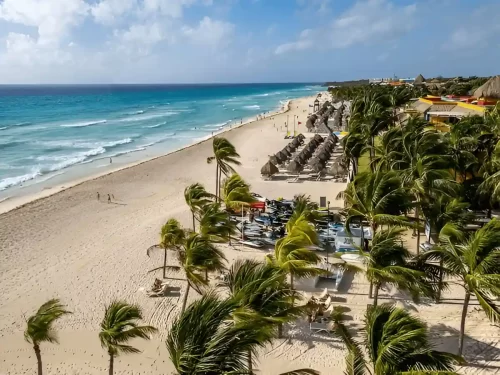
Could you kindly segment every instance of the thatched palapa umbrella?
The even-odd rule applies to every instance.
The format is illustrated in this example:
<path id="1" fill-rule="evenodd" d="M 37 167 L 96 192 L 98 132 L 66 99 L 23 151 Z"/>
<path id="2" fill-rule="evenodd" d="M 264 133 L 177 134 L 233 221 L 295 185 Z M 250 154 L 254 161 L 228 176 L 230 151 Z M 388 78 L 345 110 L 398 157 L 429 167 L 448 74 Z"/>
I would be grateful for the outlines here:
<path id="1" fill-rule="evenodd" d="M 301 144 L 301 139 L 300 139 L 297 137 L 293 139 L 290 143 L 290 145 L 294 145 L 292 146 L 297 147 Z"/>
<path id="2" fill-rule="evenodd" d="M 496 76 L 491 78 L 484 84 L 477 89 L 475 91 L 473 96 L 476 98 L 491 98 L 500 99 L 500 75 Z"/>
<path id="3" fill-rule="evenodd" d="M 319 159 L 323 161 L 325 161 L 329 160 L 331 155 L 327 152 L 322 152 L 317 155 L 318 159 Z"/>
<path id="4" fill-rule="evenodd" d="M 288 152 L 292 153 L 295 152 L 295 146 L 294 146 L 290 144 L 288 144 L 285 148 Z"/>
<path id="5" fill-rule="evenodd" d="M 331 175 L 344 175 L 346 174 L 346 170 L 343 165 L 342 165 L 338 162 L 334 162 L 332 166 L 329 171 Z"/>
<path id="6" fill-rule="evenodd" d="M 268 161 L 261 169 L 261 174 L 265 176 L 271 176 L 279 172 L 279 169 L 270 161 Z"/>
<path id="7" fill-rule="evenodd" d="M 316 163 L 316 164 L 312 166 L 312 170 L 317 173 L 319 173 L 323 171 L 325 167 L 325 164 L 323 163 Z"/>
<path id="8" fill-rule="evenodd" d="M 287 158 L 291 156 L 291 153 L 286 147 L 282 149 L 281 152 L 285 154 L 287 157 Z"/>
<path id="9" fill-rule="evenodd" d="M 316 142 L 322 143 L 324 141 L 323 137 L 318 134 L 314 134 L 316 135 L 312 138 L 315 140 L 316 140 Z"/>
<path id="10" fill-rule="evenodd" d="M 280 151 L 275 155 L 278 159 L 282 163 L 287 160 L 288 160 L 289 156 L 282 151 Z"/>
<path id="11" fill-rule="evenodd" d="M 322 163 L 322 162 L 319 158 L 315 157 L 314 157 L 310 159 L 308 163 L 309 166 L 314 167 L 314 165 L 319 164 L 317 163 Z"/>
<path id="12" fill-rule="evenodd" d="M 415 78 L 414 83 L 414 85 L 421 85 L 425 83 L 425 79 L 422 74 L 420 74 Z"/>
<path id="13" fill-rule="evenodd" d="M 306 139 L 305 138 L 305 136 L 301 133 L 297 135 L 297 139 L 298 138 L 302 140 Z"/>
<path id="14" fill-rule="evenodd" d="M 296 161 L 296 160 L 292 160 L 294 161 L 291 161 L 287 168 L 288 171 L 294 173 L 300 173 L 303 169 L 303 165 Z"/>
<path id="15" fill-rule="evenodd" d="M 269 159 L 272 164 L 276 165 L 281 164 L 281 159 L 280 161 L 276 155 L 273 155 L 269 157 L 271 158 Z"/>

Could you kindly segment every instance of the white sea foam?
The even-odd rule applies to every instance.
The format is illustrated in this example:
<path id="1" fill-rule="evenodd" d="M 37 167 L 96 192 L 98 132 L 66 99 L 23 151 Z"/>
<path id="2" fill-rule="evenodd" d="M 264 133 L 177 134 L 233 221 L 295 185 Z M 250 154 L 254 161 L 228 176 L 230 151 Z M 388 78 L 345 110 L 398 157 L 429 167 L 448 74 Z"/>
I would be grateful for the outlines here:
<path id="1" fill-rule="evenodd" d="M 48 147 L 74 148 L 79 149 L 79 148 L 90 149 L 94 148 L 99 147 L 111 148 L 116 146 L 133 142 L 133 138 L 126 138 L 114 141 L 100 142 L 94 142 L 87 140 L 66 140 L 44 141 L 38 141 L 34 143 Z"/>
<path id="2" fill-rule="evenodd" d="M 1 191 L 13 186 L 16 186 L 25 182 L 33 179 L 39 176 L 42 174 L 39 168 L 34 168 L 31 173 L 26 174 L 13 177 L 10 177 L 0 180 L 0 191 Z"/>
<path id="3" fill-rule="evenodd" d="M 179 112 L 177 111 L 166 111 L 166 112 L 155 114 L 146 115 L 140 116 L 135 116 L 117 120 L 117 122 L 134 122 L 150 120 L 152 119 L 164 117 L 171 116 L 179 114 Z"/>
<path id="4" fill-rule="evenodd" d="M 161 123 L 153 125 L 143 126 L 143 128 L 157 128 L 166 124 L 166 122 L 161 122 Z"/>
<path id="5" fill-rule="evenodd" d="M 249 110 L 261 109 L 260 108 L 260 106 L 258 105 L 247 105 L 249 106 L 245 106 L 242 108 Z"/>
<path id="6" fill-rule="evenodd" d="M 96 125 L 100 124 L 105 123 L 108 121 L 106 120 L 94 120 L 96 121 L 79 122 L 75 123 L 65 124 L 59 125 L 62 127 L 84 127 Z"/>
<path id="7" fill-rule="evenodd" d="M 8 129 L 8 127 L 0 127 L 0 130 L 4 130 Z"/>

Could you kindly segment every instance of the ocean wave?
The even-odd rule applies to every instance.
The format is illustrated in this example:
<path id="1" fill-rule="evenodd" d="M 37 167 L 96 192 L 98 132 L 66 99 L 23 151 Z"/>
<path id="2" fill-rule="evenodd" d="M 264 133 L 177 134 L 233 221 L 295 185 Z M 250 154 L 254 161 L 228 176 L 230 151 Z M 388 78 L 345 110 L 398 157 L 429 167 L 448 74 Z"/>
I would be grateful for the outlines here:
<path id="1" fill-rule="evenodd" d="M 179 114 L 179 112 L 177 111 L 168 111 L 161 113 L 157 114 L 153 114 L 141 116 L 135 116 L 122 119 L 118 120 L 115 121 L 119 122 L 134 122 L 150 120 L 152 119 L 164 117 L 171 116 Z"/>
<path id="2" fill-rule="evenodd" d="M 84 127 L 96 125 L 100 124 L 105 123 L 108 121 L 106 120 L 93 120 L 95 121 L 80 122 L 67 124 L 59 125 L 62 127 Z"/>
<path id="3" fill-rule="evenodd" d="M 4 130 L 8 129 L 8 127 L 0 127 L 0 130 Z"/>
<path id="4" fill-rule="evenodd" d="M 51 148 L 74 148 L 78 149 L 82 148 L 87 149 L 92 149 L 98 147 L 112 148 L 113 147 L 133 142 L 132 138 L 128 137 L 120 140 L 103 142 L 94 142 L 87 140 L 68 140 L 46 141 L 39 141 L 35 142 L 36 144 Z"/>
<path id="5" fill-rule="evenodd" d="M 42 175 L 40 168 L 35 168 L 37 169 L 33 169 L 31 173 L 26 174 L 13 177 L 10 177 L 0 180 L 0 191 L 2 191 L 10 187 L 16 186 Z"/>
<path id="6" fill-rule="evenodd" d="M 133 112 L 127 114 L 129 115 L 133 115 L 142 114 L 146 111 L 142 110 L 140 110 Z"/>
<path id="7" fill-rule="evenodd" d="M 249 106 L 244 106 L 243 109 L 251 110 L 260 109 L 260 106 L 258 105 L 247 105 Z"/>
<path id="8" fill-rule="evenodd" d="M 163 123 L 155 124 L 156 125 L 143 126 L 143 128 L 157 128 L 166 124 L 166 122 L 161 122 Z"/>
<path id="9" fill-rule="evenodd" d="M 230 123 L 231 123 L 231 120 L 227 120 L 229 121 L 221 122 L 223 123 L 211 124 L 203 125 L 202 128 L 207 128 L 216 130 L 220 130 L 222 129 Z M 197 130 L 200 128 L 194 129 L 194 128 L 191 130 Z"/>
<path id="10" fill-rule="evenodd" d="M 24 126 L 31 125 L 31 122 L 20 122 L 22 123 L 18 123 L 11 125 L 14 126 Z"/>

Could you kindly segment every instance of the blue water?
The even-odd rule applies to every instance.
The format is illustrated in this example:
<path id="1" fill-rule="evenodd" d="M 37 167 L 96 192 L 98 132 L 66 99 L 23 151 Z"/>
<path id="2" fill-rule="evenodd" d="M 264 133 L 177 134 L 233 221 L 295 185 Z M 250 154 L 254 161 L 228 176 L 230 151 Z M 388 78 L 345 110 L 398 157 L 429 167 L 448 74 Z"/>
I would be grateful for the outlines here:
<path id="1" fill-rule="evenodd" d="M 145 152 L 154 148 L 157 153 L 165 153 L 194 142 L 258 114 L 278 109 L 286 100 L 312 94 L 322 88 L 309 84 L 243 84 L 239 85 L 131 85 L 91 86 L 0 86 L 0 193 L 25 186 L 30 186 L 67 173 L 71 173 L 72 168 L 85 168 L 88 174 L 93 174 L 113 157 L 113 164 L 127 159 L 131 154 Z"/>

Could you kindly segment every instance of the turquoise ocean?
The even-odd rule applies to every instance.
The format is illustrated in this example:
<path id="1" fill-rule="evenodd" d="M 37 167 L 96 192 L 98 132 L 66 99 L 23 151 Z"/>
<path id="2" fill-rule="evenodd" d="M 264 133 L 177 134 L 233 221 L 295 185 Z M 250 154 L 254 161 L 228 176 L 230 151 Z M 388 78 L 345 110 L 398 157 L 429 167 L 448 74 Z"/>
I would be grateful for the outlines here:
<path id="1" fill-rule="evenodd" d="M 231 85 L 104 85 L 58 86 L 0 86 L 0 201 L 14 195 L 40 190 L 45 186 L 62 183 L 80 177 L 95 175 L 109 168 L 109 158 L 113 159 L 113 167 L 164 154 L 208 137 L 213 133 L 266 112 L 278 110 L 287 100 L 313 94 L 322 90 L 318 84 L 237 84 Z"/>

